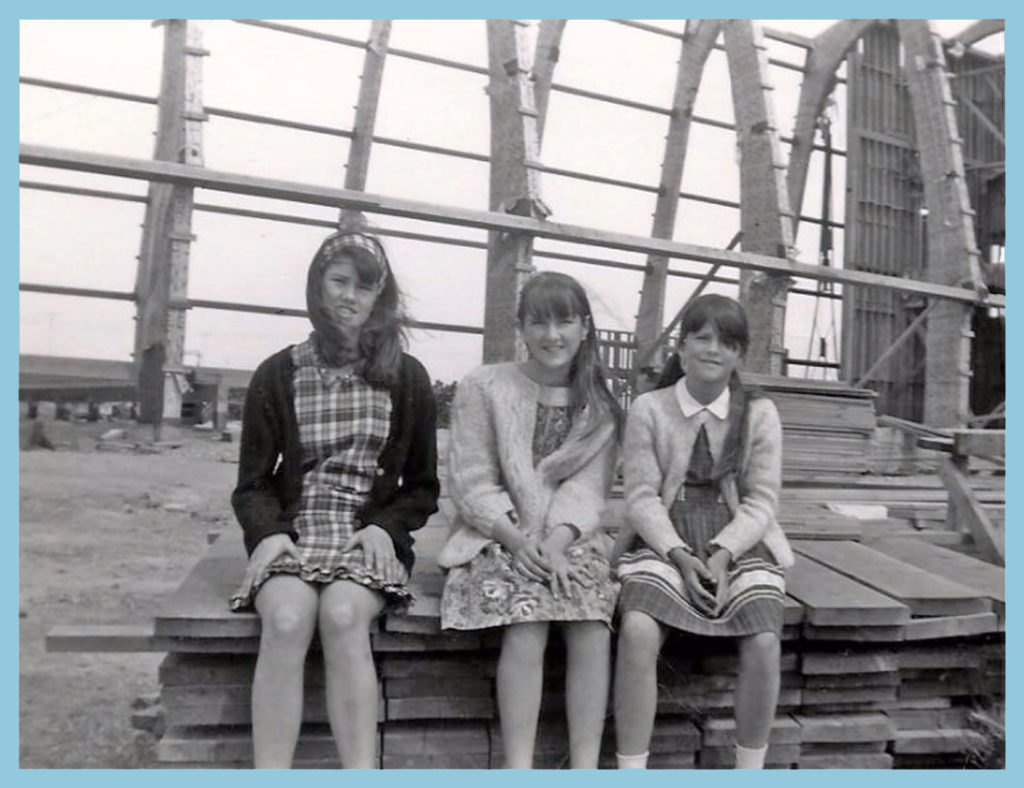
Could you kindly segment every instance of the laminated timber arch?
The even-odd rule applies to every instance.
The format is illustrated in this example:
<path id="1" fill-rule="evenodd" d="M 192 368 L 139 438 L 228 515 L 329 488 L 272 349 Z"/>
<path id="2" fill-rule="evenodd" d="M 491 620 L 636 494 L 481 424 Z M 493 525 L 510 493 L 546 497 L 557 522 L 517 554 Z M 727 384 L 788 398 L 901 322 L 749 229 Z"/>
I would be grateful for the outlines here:
<path id="1" fill-rule="evenodd" d="M 928 212 L 927 229 L 928 253 L 926 274 L 932 281 L 969 287 L 980 293 L 988 292 L 981 274 L 971 208 L 966 183 L 961 140 L 957 131 L 955 108 L 946 76 L 945 56 L 940 38 L 925 20 L 899 20 L 898 27 L 905 52 L 906 73 L 915 123 L 925 203 Z M 971 307 L 942 301 L 929 315 L 926 339 L 925 422 L 943 427 L 965 425 L 969 415 Z"/>
<path id="2" fill-rule="evenodd" d="M 686 30 L 683 39 L 664 154 L 651 234 L 656 238 L 671 238 L 675 227 L 692 117 L 705 63 L 721 29 L 719 20 L 687 20 Z M 647 258 L 636 326 L 637 367 L 643 366 L 654 350 L 661 332 L 664 319 L 665 290 L 669 258 L 662 256 L 651 256 Z"/>
<path id="3" fill-rule="evenodd" d="M 837 70 L 850 50 L 869 27 L 875 24 L 874 20 L 842 20 L 812 39 L 806 60 L 804 78 L 802 83 L 794 129 L 794 138 L 790 152 L 787 176 L 787 183 L 794 220 L 793 233 L 795 237 L 802 206 L 810 158 L 813 148 L 818 119 L 824 110 L 826 101 L 833 91 L 837 81 Z"/>
<path id="4" fill-rule="evenodd" d="M 770 95 L 773 88 L 766 80 L 767 61 L 763 36 L 760 26 L 750 20 L 729 20 L 723 24 L 724 40 L 728 61 L 740 156 L 740 213 L 743 251 L 790 259 L 793 251 L 793 220 L 785 177 L 786 166 L 782 156 Z M 740 276 L 740 299 L 748 314 L 751 339 L 745 362 L 750 370 L 775 374 L 784 373 L 785 349 L 783 345 L 786 295 L 791 282 L 790 277 L 743 270 Z"/>
<path id="5" fill-rule="evenodd" d="M 974 22 L 958 34 L 950 38 L 950 40 L 959 42 L 965 46 L 970 46 L 991 35 L 1001 32 L 1005 30 L 1005 20 L 1001 19 L 985 19 Z"/>

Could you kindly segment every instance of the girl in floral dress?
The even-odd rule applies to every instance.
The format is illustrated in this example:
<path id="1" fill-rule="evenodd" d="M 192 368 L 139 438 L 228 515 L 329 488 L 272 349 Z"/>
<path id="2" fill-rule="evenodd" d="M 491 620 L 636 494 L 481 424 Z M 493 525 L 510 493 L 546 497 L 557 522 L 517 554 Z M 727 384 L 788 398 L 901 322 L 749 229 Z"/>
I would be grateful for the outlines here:
<path id="1" fill-rule="evenodd" d="M 544 653 L 552 623 L 562 630 L 567 654 L 566 701 L 571 767 L 596 769 L 608 697 L 610 630 L 617 592 L 608 564 L 609 538 L 598 525 L 615 467 L 621 409 L 609 390 L 599 354 L 590 306 L 583 288 L 573 278 L 557 273 L 535 274 L 522 289 L 517 318 L 529 358 L 524 362 L 486 365 L 470 373 L 456 388 L 449 458 L 450 494 L 458 514 L 438 562 L 448 571 L 441 602 L 442 628 L 464 630 L 502 627 L 502 644 L 497 673 L 497 693 L 506 768 L 531 768 L 542 692 Z"/>

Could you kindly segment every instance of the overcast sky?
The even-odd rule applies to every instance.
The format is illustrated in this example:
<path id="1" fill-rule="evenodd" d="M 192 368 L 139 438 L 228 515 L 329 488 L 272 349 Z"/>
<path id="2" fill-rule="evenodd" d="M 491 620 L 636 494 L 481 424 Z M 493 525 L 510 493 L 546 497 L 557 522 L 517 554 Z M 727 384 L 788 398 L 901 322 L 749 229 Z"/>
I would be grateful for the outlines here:
<path id="1" fill-rule="evenodd" d="M 203 100 L 205 105 L 351 129 L 363 51 L 226 21 L 203 21 Z M 21 281 L 122 291 L 133 289 L 143 205 L 21 190 Z M 195 212 L 189 275 L 190 297 L 303 308 L 305 272 L 323 229 Z M 156 97 L 163 33 L 146 21 L 21 21 L 20 74 Z M 551 166 L 657 185 L 668 118 L 556 92 L 551 97 L 541 159 Z M 376 134 L 487 154 L 489 119 L 484 77 L 390 56 L 386 64 Z M 664 107 L 671 106 L 680 43 L 606 21 L 572 21 L 567 25 L 554 81 Z M 151 106 L 22 85 L 20 125 L 22 142 L 144 158 L 152 157 L 156 110 Z M 204 125 L 204 159 L 208 168 L 341 187 L 349 145 L 344 139 L 214 117 Z M 21 293 L 21 352 L 129 360 L 131 355 L 134 307 L 124 302 Z M 392 239 L 388 245 L 412 315 L 421 320 L 481 326 L 483 322 L 484 251 Z M 486 164 L 377 145 L 372 151 L 367 192 L 482 210 L 488 205 Z M 186 364 L 251 368 L 270 352 L 306 336 L 306 320 L 194 309 L 187 315 Z M 650 234 L 654 194 L 542 174 L 541 191 L 555 221 L 642 235 Z M 734 133 L 697 124 L 693 126 L 682 190 L 727 199 L 739 199 Z M 599 328 L 633 330 L 641 283 L 641 274 L 536 258 L 537 268 L 569 272 L 582 280 L 594 299 Z M 390 45 L 486 66 L 486 41 L 483 21 L 398 21 L 393 26 Z M 418 330 L 410 347 L 437 379 L 454 380 L 480 361 L 479 337 Z M 738 211 L 683 200 L 676 227 L 675 240 L 723 248 L 738 229 Z M 696 114 L 731 122 L 732 108 L 724 52 L 711 54 L 698 97 Z M 21 178 L 145 194 L 145 183 L 22 166 Z M 197 190 L 196 202 L 235 205 L 334 220 L 334 210 Z M 798 73 L 772 66 L 776 118 L 784 135 L 791 134 L 800 81 Z M 793 295 L 787 323 L 787 345 L 793 357 L 805 357 L 815 301 Z M 485 240 L 484 232 L 372 216 L 381 226 Z M 302 21 L 294 24 L 365 41 L 370 23 L 350 20 Z M 639 255 L 539 241 L 537 247 L 643 264 Z M 820 154 L 813 156 L 803 214 L 821 214 Z M 797 243 L 803 262 L 816 262 L 819 226 L 803 222 Z M 770 21 L 770 26 L 812 35 L 827 27 L 829 20 Z M 669 278 L 668 316 L 684 301 L 695 281 Z M 842 221 L 843 159 L 836 158 L 833 194 L 834 218 Z M 769 41 L 769 56 L 802 64 L 803 50 Z M 836 146 L 845 147 L 841 89 L 835 117 Z M 970 20 L 934 23 L 947 36 L 968 25 Z M 826 301 L 818 315 L 819 332 L 832 321 Z M 1003 51 L 1001 34 L 984 42 L 983 49 Z M 657 22 L 682 31 L 683 20 Z M 842 232 L 834 240 L 841 261 Z"/>

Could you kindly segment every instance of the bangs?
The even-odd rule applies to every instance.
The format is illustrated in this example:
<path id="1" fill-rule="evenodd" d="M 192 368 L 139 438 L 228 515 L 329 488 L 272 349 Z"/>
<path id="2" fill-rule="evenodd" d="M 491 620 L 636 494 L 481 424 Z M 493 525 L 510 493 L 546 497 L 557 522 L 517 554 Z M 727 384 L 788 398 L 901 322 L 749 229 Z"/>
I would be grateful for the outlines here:
<path id="1" fill-rule="evenodd" d="M 681 321 L 680 338 L 699 331 L 707 324 L 711 324 L 723 341 L 733 343 L 746 350 L 749 344 L 749 331 L 746 317 L 741 305 L 732 299 L 713 294 L 697 298 L 686 311 Z"/>
<path id="2" fill-rule="evenodd" d="M 369 252 L 356 247 L 348 247 L 340 250 L 327 260 L 323 266 L 324 273 L 333 265 L 348 262 L 352 264 L 360 284 L 365 286 L 377 284 L 382 277 L 383 272 L 379 263 Z"/>
<path id="3" fill-rule="evenodd" d="M 521 321 L 528 319 L 539 320 L 555 319 L 559 320 L 585 316 L 586 312 L 584 306 L 573 291 L 559 282 L 552 279 L 537 280 L 533 287 L 523 287 L 519 317 Z"/>

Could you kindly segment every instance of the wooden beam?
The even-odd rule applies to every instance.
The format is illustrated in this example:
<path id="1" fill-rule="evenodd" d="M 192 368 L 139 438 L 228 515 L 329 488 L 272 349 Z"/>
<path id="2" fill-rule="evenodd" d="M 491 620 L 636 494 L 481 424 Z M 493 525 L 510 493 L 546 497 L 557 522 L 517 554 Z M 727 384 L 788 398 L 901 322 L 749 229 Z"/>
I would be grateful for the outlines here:
<path id="1" fill-rule="evenodd" d="M 743 250 L 790 259 L 793 254 L 792 214 L 785 177 L 786 164 L 782 155 L 771 97 L 773 88 L 766 80 L 765 44 L 760 27 L 751 20 L 728 20 L 723 25 L 740 153 L 741 232 Z M 746 309 L 750 325 L 751 342 L 746 355 L 745 365 L 753 371 L 782 374 L 785 362 L 784 329 L 787 290 L 792 282 L 787 276 L 774 276 L 744 271 L 740 278 L 740 300 Z"/>
<path id="2" fill-rule="evenodd" d="M 948 43 L 959 42 L 966 46 L 970 46 L 987 37 L 1005 30 L 1005 19 L 981 19 L 972 23 L 959 33 L 950 37 Z"/>
<path id="3" fill-rule="evenodd" d="M 981 307 L 1005 308 L 1005 297 L 997 294 L 980 294 L 967 288 L 868 272 L 818 266 L 750 252 L 734 252 L 671 240 L 651 238 L 497 212 L 466 209 L 330 187 L 213 170 L 165 162 L 91 153 L 22 143 L 19 147 L 19 162 L 27 164 L 169 183 L 187 183 L 196 187 L 316 205 L 339 207 L 348 206 L 367 212 L 504 232 L 528 233 L 538 237 L 644 254 L 663 254 L 669 257 L 794 277 L 891 289 L 898 292 L 915 293 L 958 301 Z"/>
<path id="4" fill-rule="evenodd" d="M 365 52 L 364 63 L 344 184 L 346 189 L 365 191 L 374 128 L 378 107 L 386 54 L 391 28 L 391 20 L 374 20 L 371 24 L 371 30 Z M 342 208 L 341 215 L 347 212 Z"/>
<path id="5" fill-rule="evenodd" d="M 523 24 L 513 20 L 487 20 L 487 32 L 490 79 L 488 86 L 491 119 L 490 210 L 517 216 L 542 219 L 551 213 L 540 198 L 539 174 L 526 165 L 539 157 L 538 121 L 527 61 Z M 488 239 L 483 356 L 484 363 L 511 360 L 524 355 L 516 330 L 516 312 L 518 295 L 524 278 L 534 270 L 531 262 L 533 236 L 527 233 L 490 232 Z"/>
<path id="6" fill-rule="evenodd" d="M 1000 566 L 1005 566 L 1005 544 L 1003 535 L 998 532 L 980 503 L 966 475 L 962 459 L 954 458 L 947 458 L 940 464 L 939 473 L 949 493 L 947 524 L 951 530 L 969 532 L 977 548 L 986 559 Z"/>
<path id="7" fill-rule="evenodd" d="M 185 329 L 185 311 L 168 305 L 170 301 L 186 299 L 191 231 L 193 189 L 191 184 L 150 183 L 136 283 L 137 317 L 134 356 L 138 369 L 140 397 L 140 421 L 154 424 L 155 437 L 159 437 L 162 421 L 179 421 L 182 395 L 188 389 L 183 364 Z M 198 25 L 184 20 L 163 20 L 165 30 L 163 68 L 159 101 L 155 159 L 202 167 L 202 123 L 204 118 L 201 95 L 201 58 L 204 54 Z"/>
<path id="8" fill-rule="evenodd" d="M 813 39 L 807 57 L 804 80 L 801 86 L 787 173 L 787 184 L 794 221 L 793 233 L 795 237 L 802 207 L 807 175 L 811 153 L 814 147 L 816 124 L 823 111 L 827 98 L 833 92 L 836 82 L 836 72 L 850 50 L 868 27 L 874 24 L 874 20 L 842 20 L 824 31 Z"/>
<path id="9" fill-rule="evenodd" d="M 923 328 L 924 323 L 932 311 L 940 302 L 936 300 L 918 315 L 858 379 L 854 386 L 859 388 L 872 379 L 872 377 L 881 367 L 909 338 Z"/>
<path id="10" fill-rule="evenodd" d="M 963 162 L 963 145 L 958 133 L 954 102 L 949 85 L 941 41 L 926 20 L 899 20 L 898 29 L 906 55 L 904 67 L 913 109 L 927 217 L 927 275 L 932 281 L 969 286 L 982 293 L 987 290 L 981 273 L 973 219 Z M 936 426 L 965 426 L 969 412 L 971 312 L 965 305 L 944 302 L 929 316 L 926 346 L 925 398 L 925 421 Z"/>
<path id="11" fill-rule="evenodd" d="M 532 75 L 535 103 L 537 114 L 537 128 L 538 146 L 543 139 L 543 133 L 547 117 L 547 112 L 554 70 L 560 56 L 560 44 L 567 20 L 546 20 L 540 22 L 537 38 Z"/>
<path id="12" fill-rule="evenodd" d="M 954 453 L 961 456 L 1005 457 L 1006 430 L 964 429 L 951 430 L 953 438 Z"/>
<path id="13" fill-rule="evenodd" d="M 674 234 L 692 115 L 705 64 L 722 26 L 719 20 L 704 20 L 695 25 L 688 19 L 679 62 L 671 114 L 665 146 L 651 234 L 654 238 L 672 238 Z M 654 351 L 663 326 L 668 258 L 660 255 L 652 255 L 647 258 L 635 331 L 638 359 L 647 359 Z"/>

